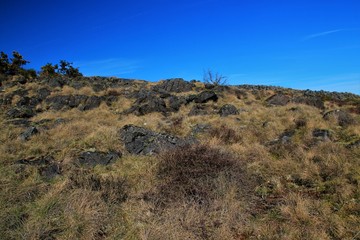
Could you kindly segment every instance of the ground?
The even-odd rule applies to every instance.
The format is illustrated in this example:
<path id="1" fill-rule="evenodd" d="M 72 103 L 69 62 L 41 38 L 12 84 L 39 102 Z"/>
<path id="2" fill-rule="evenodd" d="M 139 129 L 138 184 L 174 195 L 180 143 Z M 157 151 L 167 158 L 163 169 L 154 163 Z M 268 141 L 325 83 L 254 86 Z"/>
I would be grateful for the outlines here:
<path id="1" fill-rule="evenodd" d="M 348 93 L 337 93 L 306 91 L 264 86 L 214 86 L 196 81 L 188 82 L 181 79 L 174 79 L 157 82 L 96 77 L 60 78 L 36 78 L 17 83 L 16 77 L 8 77 L 1 83 L 0 105 L 0 239 L 360 239 L 360 96 Z"/>

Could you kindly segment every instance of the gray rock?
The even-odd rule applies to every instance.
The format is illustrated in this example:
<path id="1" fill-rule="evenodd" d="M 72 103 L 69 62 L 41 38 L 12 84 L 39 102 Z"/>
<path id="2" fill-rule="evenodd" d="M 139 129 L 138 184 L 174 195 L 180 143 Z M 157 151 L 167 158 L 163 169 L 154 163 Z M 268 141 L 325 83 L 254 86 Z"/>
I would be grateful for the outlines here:
<path id="1" fill-rule="evenodd" d="M 238 110 L 234 105 L 230 104 L 227 104 L 223 105 L 220 109 L 218 113 L 219 113 L 221 117 L 225 117 L 231 115 L 235 115 L 239 114 L 239 111 Z"/>
<path id="2" fill-rule="evenodd" d="M 337 120 L 339 125 L 345 127 L 349 125 L 354 124 L 355 122 L 354 118 L 348 112 L 341 110 L 333 110 L 324 114 L 323 117 L 325 120 L 329 120 L 331 117 L 335 117 Z"/>
<path id="3" fill-rule="evenodd" d="M 210 113 L 206 106 L 202 104 L 197 104 L 193 106 L 188 115 L 191 116 L 206 115 L 210 114 Z"/>
<path id="4" fill-rule="evenodd" d="M 192 127 L 192 129 L 191 134 L 194 135 L 201 133 L 203 133 L 210 130 L 211 129 L 211 125 L 209 124 L 196 124 L 196 125 Z"/>
<path id="5" fill-rule="evenodd" d="M 21 159 L 17 161 L 16 160 L 16 164 L 19 164 L 38 167 L 38 171 L 40 175 L 41 176 L 46 179 L 49 180 L 61 174 L 61 169 L 60 165 L 55 162 L 53 157 L 51 156 L 43 156 L 41 157 L 35 158 Z"/>
<path id="6" fill-rule="evenodd" d="M 52 162 L 54 162 L 54 158 L 51 156 L 40 156 L 42 157 L 34 158 L 30 158 L 17 160 L 16 163 L 19 164 L 29 165 L 38 166 L 50 164 Z"/>
<path id="7" fill-rule="evenodd" d="M 28 107 L 29 106 L 25 106 L 23 107 L 18 107 L 10 109 L 6 114 L 8 118 L 30 118 L 34 116 L 35 114 L 32 108 Z"/>
<path id="8" fill-rule="evenodd" d="M 39 167 L 38 171 L 40 175 L 46 179 L 51 179 L 61 174 L 61 169 L 59 165 L 55 163 L 50 163 L 50 164 L 43 166 Z"/>
<path id="9" fill-rule="evenodd" d="M 30 121 L 26 119 L 21 119 L 21 118 L 19 119 L 12 119 L 7 121 L 7 123 L 17 126 L 22 126 L 26 127 L 30 126 L 31 121 L 30 123 Z"/>
<path id="10" fill-rule="evenodd" d="M 174 136 L 166 134 L 153 132 L 153 131 L 140 127 L 132 125 L 125 125 L 120 131 L 120 135 L 121 139 L 124 143 L 127 151 L 133 154 L 140 154 L 145 155 L 149 154 L 158 153 L 162 150 L 172 148 L 177 146 L 186 144 L 187 142 L 184 140 Z"/>
<path id="11" fill-rule="evenodd" d="M 323 100 L 320 97 L 316 96 L 311 96 L 303 95 L 305 96 L 294 97 L 296 98 L 292 99 L 292 102 L 297 103 L 304 104 L 315 107 L 320 109 L 324 109 L 325 108 Z"/>
<path id="12" fill-rule="evenodd" d="M 76 163 L 82 166 L 93 167 L 97 165 L 107 165 L 112 163 L 118 159 L 122 156 L 121 152 L 110 152 L 108 153 L 96 151 L 95 152 L 88 151 L 81 153 L 80 156 L 79 156 Z"/>
<path id="13" fill-rule="evenodd" d="M 102 98 L 97 96 L 92 96 L 88 98 L 87 99 L 84 105 L 80 107 L 81 108 L 79 109 L 84 111 L 93 109 L 99 107 L 102 101 Z"/>
<path id="14" fill-rule="evenodd" d="M 317 139 L 322 141 L 326 141 L 330 140 L 331 135 L 329 130 L 325 129 L 314 129 L 312 133 L 313 137 Z"/>
<path id="15" fill-rule="evenodd" d="M 46 88 L 42 88 L 38 90 L 37 93 L 37 97 L 41 100 L 47 99 L 45 98 L 48 97 L 51 93 L 52 92 L 48 89 Z"/>
<path id="16" fill-rule="evenodd" d="M 197 95 L 197 97 L 195 99 L 195 103 L 205 103 L 209 101 L 214 101 L 215 103 L 218 99 L 218 97 L 214 91 L 204 91 Z"/>
<path id="17" fill-rule="evenodd" d="M 154 92 L 155 91 L 164 90 L 168 92 L 175 92 L 177 93 L 191 91 L 194 86 L 195 88 L 195 84 L 186 81 L 181 78 L 176 78 L 172 79 L 169 79 L 164 81 L 153 87 Z"/>
<path id="18" fill-rule="evenodd" d="M 20 134 L 19 138 L 24 141 L 26 141 L 30 139 L 31 137 L 32 136 L 38 133 L 39 132 L 37 128 L 32 126 L 30 127 L 28 127 L 24 132 Z"/>
<path id="19" fill-rule="evenodd" d="M 180 98 L 176 96 L 170 96 L 169 99 L 169 106 L 168 106 L 170 110 L 170 111 L 177 112 L 180 108 L 182 105 L 186 103 L 186 100 L 185 99 L 180 97 Z"/>
<path id="20" fill-rule="evenodd" d="M 165 114 L 167 111 L 166 105 L 165 101 L 161 98 L 157 97 L 154 92 L 141 92 L 143 93 L 139 93 L 139 97 L 135 102 L 131 108 L 125 111 L 125 113 L 133 113 L 137 115 L 143 115 L 154 112 L 159 112 Z"/>
<path id="21" fill-rule="evenodd" d="M 85 95 L 58 95 L 60 96 L 55 96 L 47 98 L 45 101 L 49 106 L 51 108 L 49 109 L 60 110 L 64 108 L 74 108 L 79 107 L 79 109 L 84 111 L 86 110 L 90 110 L 96 108 L 101 104 L 102 98 L 97 96 L 91 96 L 89 97 Z"/>
<path id="22" fill-rule="evenodd" d="M 290 97 L 287 96 L 283 94 L 276 94 L 272 96 L 267 99 L 266 98 L 266 102 L 270 105 L 279 106 L 283 106 L 289 103 L 290 101 Z"/>

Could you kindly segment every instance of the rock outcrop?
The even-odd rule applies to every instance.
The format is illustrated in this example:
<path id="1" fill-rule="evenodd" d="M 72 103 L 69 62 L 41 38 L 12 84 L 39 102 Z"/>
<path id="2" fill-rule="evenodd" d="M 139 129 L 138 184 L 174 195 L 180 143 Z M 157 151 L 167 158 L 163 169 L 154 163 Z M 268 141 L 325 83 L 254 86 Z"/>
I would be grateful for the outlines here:
<path id="1" fill-rule="evenodd" d="M 158 153 L 164 150 L 178 146 L 184 145 L 188 142 L 184 140 L 175 136 L 170 135 L 162 133 L 158 133 L 144 128 L 132 125 L 125 125 L 120 131 L 120 138 L 124 143 L 127 151 L 132 154 L 140 154 L 144 155 Z"/>

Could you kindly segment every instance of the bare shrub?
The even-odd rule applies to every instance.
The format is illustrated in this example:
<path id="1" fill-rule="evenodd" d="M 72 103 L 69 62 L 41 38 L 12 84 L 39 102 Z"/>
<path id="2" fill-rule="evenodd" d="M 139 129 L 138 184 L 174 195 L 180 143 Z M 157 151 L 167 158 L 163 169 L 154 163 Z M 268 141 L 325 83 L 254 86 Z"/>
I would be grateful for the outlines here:
<path id="1" fill-rule="evenodd" d="M 225 125 L 221 125 L 220 127 L 213 127 L 209 132 L 209 133 L 211 137 L 215 137 L 219 139 L 224 143 L 227 144 L 232 144 L 241 141 L 242 138 L 241 137 L 235 130 Z"/>
<path id="2" fill-rule="evenodd" d="M 216 72 L 217 73 L 213 73 L 209 68 L 207 71 L 204 71 L 203 78 L 203 82 L 207 84 L 211 84 L 215 86 L 225 85 L 227 81 L 227 77 L 224 76 Z"/>
<path id="3" fill-rule="evenodd" d="M 217 190 L 217 184 L 221 178 L 223 183 L 228 184 L 243 185 L 244 177 L 244 172 L 238 160 L 231 154 L 220 149 L 211 147 L 206 145 L 194 145 L 192 146 L 183 146 L 164 153 L 160 155 L 160 161 L 158 171 L 158 177 L 162 182 L 159 187 L 158 200 L 160 205 L 166 205 L 173 202 L 184 202 L 202 204 L 207 204 L 220 194 Z"/>

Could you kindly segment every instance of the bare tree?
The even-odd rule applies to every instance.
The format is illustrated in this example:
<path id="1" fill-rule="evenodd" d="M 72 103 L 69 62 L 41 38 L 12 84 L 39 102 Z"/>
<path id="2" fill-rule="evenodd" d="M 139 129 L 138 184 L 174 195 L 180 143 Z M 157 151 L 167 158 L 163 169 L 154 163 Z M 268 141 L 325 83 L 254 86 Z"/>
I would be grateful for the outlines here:
<path id="1" fill-rule="evenodd" d="M 203 78 L 203 82 L 209 84 L 213 84 L 211 85 L 217 86 L 226 84 L 227 80 L 227 77 L 222 75 L 217 72 L 215 74 L 209 69 L 206 71 L 204 71 Z"/>

